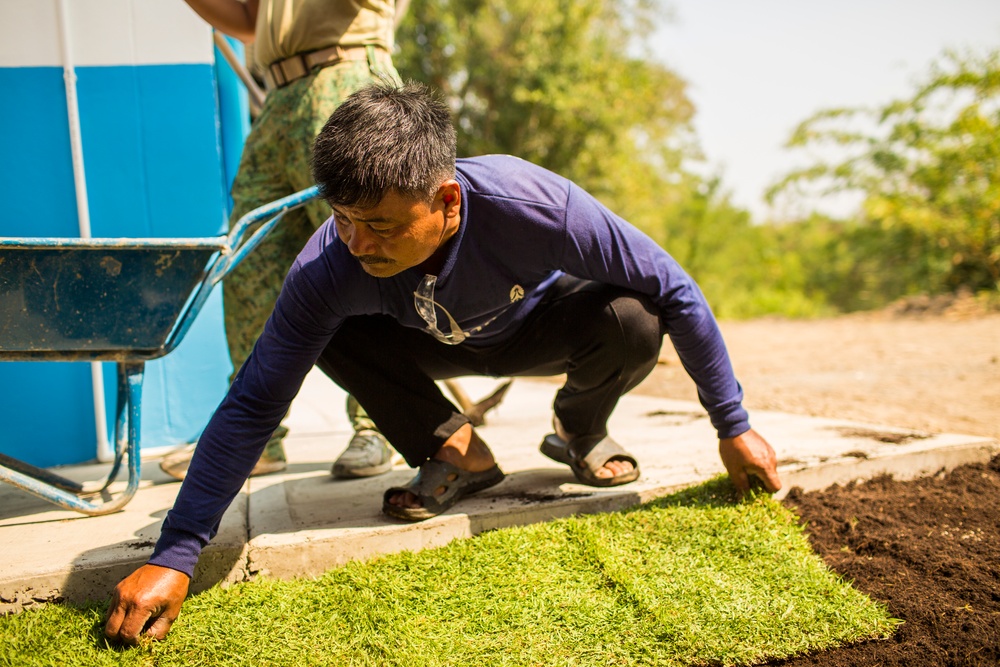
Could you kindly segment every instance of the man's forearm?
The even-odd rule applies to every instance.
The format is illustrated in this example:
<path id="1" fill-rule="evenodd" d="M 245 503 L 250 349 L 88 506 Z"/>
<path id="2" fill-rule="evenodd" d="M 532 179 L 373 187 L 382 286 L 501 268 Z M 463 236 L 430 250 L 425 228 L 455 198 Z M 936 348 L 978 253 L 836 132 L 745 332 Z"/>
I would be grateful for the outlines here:
<path id="1" fill-rule="evenodd" d="M 743 395 L 742 389 L 735 377 L 724 341 L 712 314 L 706 304 L 699 307 L 691 307 L 692 314 L 670 332 L 670 338 L 683 366 L 698 388 L 699 400 L 709 413 L 710 419 L 720 438 L 731 438 L 747 431 L 750 427 L 748 415 L 742 405 Z"/>
<path id="2" fill-rule="evenodd" d="M 239 0 L 185 0 L 190 7 L 203 19 L 218 30 L 245 43 L 250 43 L 254 41 L 255 29 L 258 5 L 258 0 L 247 0 L 243 3 Z"/>

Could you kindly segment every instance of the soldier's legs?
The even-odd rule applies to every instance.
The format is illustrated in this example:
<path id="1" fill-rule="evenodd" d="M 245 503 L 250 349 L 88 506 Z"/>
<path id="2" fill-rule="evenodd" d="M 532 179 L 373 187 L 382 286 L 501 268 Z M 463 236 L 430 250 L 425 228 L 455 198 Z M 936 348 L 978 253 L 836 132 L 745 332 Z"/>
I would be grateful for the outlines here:
<path id="1" fill-rule="evenodd" d="M 384 73 L 399 78 L 390 65 L 373 57 L 369 62 L 353 61 L 320 70 L 314 74 L 270 92 L 246 142 L 232 190 L 234 206 L 230 220 L 230 228 L 245 214 L 260 206 L 311 186 L 310 151 L 315 136 L 331 114 L 346 97 Z M 314 201 L 302 208 L 287 213 L 259 246 L 223 281 L 223 293 L 226 336 L 233 368 L 232 378 L 246 360 L 272 311 L 287 271 L 312 234 L 331 214 L 325 202 Z M 278 471 L 286 467 L 282 441 L 287 433 L 287 427 L 279 426 L 266 448 L 253 474 Z M 173 477 L 184 478 L 192 449 L 164 459 L 160 466 Z M 370 437 L 364 445 L 388 462 L 387 445 L 379 434 L 374 448 Z M 352 422 L 357 429 L 372 426 L 361 409 L 353 411 Z"/>
<path id="2" fill-rule="evenodd" d="M 233 190 L 235 208 L 232 223 L 253 208 L 312 185 L 309 163 L 312 141 L 330 115 L 345 98 L 383 73 L 399 79 L 390 65 L 377 59 L 366 62 L 350 62 L 320 70 L 316 74 L 269 93 L 267 116 L 262 112 L 257 142 L 248 143 Z M 224 284 L 224 295 L 227 337 L 235 373 L 245 361 L 271 312 L 288 269 L 311 235 L 331 214 L 325 202 L 313 201 L 302 209 L 290 212 Z M 341 477 L 367 476 L 388 471 L 391 467 L 391 452 L 385 439 L 377 432 L 361 406 L 354 401 L 347 414 L 355 431 L 347 450 L 338 457 L 333 469 L 335 475 Z M 288 430 L 280 426 L 262 454 L 262 461 L 284 462 L 282 441 Z M 275 190 L 275 184 L 282 185 L 280 193 Z"/>

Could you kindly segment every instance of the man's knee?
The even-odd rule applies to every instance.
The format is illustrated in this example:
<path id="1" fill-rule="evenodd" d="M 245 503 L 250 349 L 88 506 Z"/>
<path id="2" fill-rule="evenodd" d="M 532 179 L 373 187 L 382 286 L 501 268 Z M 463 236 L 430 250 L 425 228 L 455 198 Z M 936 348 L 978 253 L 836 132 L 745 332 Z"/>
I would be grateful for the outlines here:
<path id="1" fill-rule="evenodd" d="M 608 310 L 618 328 L 621 342 L 625 349 L 626 366 L 633 371 L 644 371 L 643 375 L 648 374 L 658 361 L 664 333 L 661 321 L 657 314 L 656 308 L 647 297 L 634 293 L 626 293 L 617 297 L 610 302 Z"/>
<path id="2" fill-rule="evenodd" d="M 607 368 L 618 366 L 620 371 L 633 372 L 639 369 L 651 370 L 658 359 L 664 331 L 655 306 L 649 298 L 639 293 L 605 284 L 582 282 L 567 295 L 564 302 L 569 315 L 564 322 L 573 322 L 575 326 L 560 328 L 573 339 L 576 352 L 572 356 L 580 363 L 596 362 Z"/>

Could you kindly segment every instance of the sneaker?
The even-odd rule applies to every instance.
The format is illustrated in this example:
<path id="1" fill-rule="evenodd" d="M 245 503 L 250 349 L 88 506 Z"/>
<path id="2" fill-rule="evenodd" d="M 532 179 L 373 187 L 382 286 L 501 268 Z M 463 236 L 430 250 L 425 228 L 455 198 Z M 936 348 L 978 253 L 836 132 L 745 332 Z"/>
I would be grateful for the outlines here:
<path id="1" fill-rule="evenodd" d="M 334 463 L 331 472 L 335 478 L 358 478 L 375 476 L 383 474 L 392 469 L 392 451 L 385 437 L 377 431 L 367 429 L 357 431 L 344 451 Z"/>
<path id="2" fill-rule="evenodd" d="M 287 464 L 281 440 L 270 440 L 263 453 L 250 473 L 251 477 L 283 471 L 287 468 Z M 178 480 L 183 480 L 186 476 L 196 445 L 192 444 L 166 455 L 160 462 L 160 468 L 168 475 Z"/>
<path id="3" fill-rule="evenodd" d="M 177 480 L 184 480 L 195 449 L 195 444 L 190 444 L 180 449 L 176 450 L 165 456 L 161 460 L 159 465 L 162 471 Z"/>
<path id="4" fill-rule="evenodd" d="M 287 463 L 282 440 L 272 438 L 267 444 L 264 451 L 252 470 L 249 476 L 252 477 L 284 471 L 287 467 Z"/>

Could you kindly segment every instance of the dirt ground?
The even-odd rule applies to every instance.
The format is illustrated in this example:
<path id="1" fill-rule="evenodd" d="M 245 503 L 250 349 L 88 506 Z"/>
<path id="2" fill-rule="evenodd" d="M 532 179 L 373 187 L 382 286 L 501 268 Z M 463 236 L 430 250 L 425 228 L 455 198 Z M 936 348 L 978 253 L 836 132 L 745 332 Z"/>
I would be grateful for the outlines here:
<path id="1" fill-rule="evenodd" d="M 862 484 L 803 494 L 793 489 L 784 502 L 805 521 L 812 545 L 830 567 L 853 582 L 854 586 L 887 606 L 891 615 L 904 621 L 892 637 L 771 664 L 786 667 L 824 666 L 835 667 L 996 667 L 1000 662 L 1000 455 L 989 464 L 963 466 L 946 475 L 903 482 L 882 478 Z"/>
<path id="2" fill-rule="evenodd" d="M 987 436 L 1000 440 L 1000 314 L 967 315 L 947 313 L 933 316 L 896 315 L 886 312 L 810 321 L 767 320 L 724 322 L 720 325 L 745 394 L 744 404 L 751 412 L 756 409 L 847 419 L 930 432 L 947 432 Z M 681 366 L 672 348 L 665 344 L 660 365 L 634 392 L 697 401 L 694 386 Z"/>
<path id="3" fill-rule="evenodd" d="M 831 568 L 854 582 L 854 586 L 887 605 L 891 614 L 905 622 L 890 640 L 874 641 L 773 664 L 788 667 L 827 665 L 834 667 L 1000 665 L 1000 460 L 998 456 L 989 465 L 967 466 L 948 474 L 903 483 L 884 478 L 863 484 L 811 493 L 791 492 L 784 502 L 801 516 L 814 547 Z M 847 419 L 932 432 L 949 432 L 988 436 L 1000 441 L 1000 314 L 959 307 L 915 308 L 911 305 L 876 313 L 813 321 L 756 320 L 721 324 L 750 410 L 763 409 Z M 694 400 L 695 392 L 672 350 L 665 350 L 661 364 L 636 392 Z"/>

